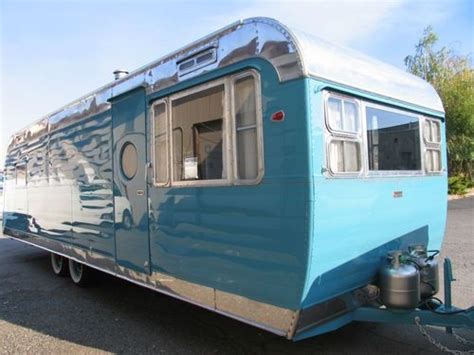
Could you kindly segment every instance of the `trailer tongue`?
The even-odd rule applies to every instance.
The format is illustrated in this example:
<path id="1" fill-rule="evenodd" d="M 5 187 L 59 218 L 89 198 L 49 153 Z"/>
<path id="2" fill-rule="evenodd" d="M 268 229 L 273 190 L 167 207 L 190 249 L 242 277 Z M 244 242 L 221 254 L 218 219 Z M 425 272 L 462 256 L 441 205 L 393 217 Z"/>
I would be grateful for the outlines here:
<path id="1" fill-rule="evenodd" d="M 344 315 L 345 320 L 365 322 L 417 325 L 422 335 L 441 350 L 461 354 L 474 354 L 474 349 L 466 352 L 449 349 L 432 337 L 424 327 L 428 325 L 433 326 L 445 327 L 447 333 L 455 336 L 456 340 L 465 345 L 473 345 L 471 341 L 465 339 L 453 332 L 453 328 L 474 329 L 474 306 L 464 309 L 452 305 L 452 282 L 457 280 L 453 277 L 452 264 L 449 258 L 444 258 L 444 303 L 434 296 L 438 288 L 438 266 L 434 258 L 437 252 L 429 258 L 425 252 L 421 254 L 427 258 L 416 261 L 409 255 L 396 250 L 388 255 L 389 264 L 382 268 L 377 286 L 370 285 L 363 289 L 358 290 L 358 294 L 353 294 L 353 306 L 352 311 Z M 341 318 L 337 318 L 317 328 L 310 329 L 295 336 L 293 340 L 298 340 L 324 332 L 333 327 L 338 327 Z M 426 275 L 432 276 L 430 286 L 432 290 L 429 294 L 421 292 L 426 284 Z M 410 269 L 410 264 L 417 265 Z M 412 304 L 417 298 L 418 302 Z M 412 280 L 417 280 L 416 284 Z"/>

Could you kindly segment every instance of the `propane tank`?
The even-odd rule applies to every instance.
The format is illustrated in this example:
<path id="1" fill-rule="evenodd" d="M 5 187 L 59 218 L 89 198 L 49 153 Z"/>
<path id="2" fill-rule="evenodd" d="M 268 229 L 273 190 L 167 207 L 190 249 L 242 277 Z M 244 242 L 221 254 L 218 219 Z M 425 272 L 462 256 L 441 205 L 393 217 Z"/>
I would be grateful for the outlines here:
<path id="1" fill-rule="evenodd" d="M 425 299 L 430 297 L 437 293 L 439 289 L 439 266 L 437 261 L 434 256 L 429 257 L 427 249 L 424 245 L 414 245 L 409 247 L 409 252 L 410 256 L 415 263 L 419 266 L 420 278 L 420 293 L 421 299 Z"/>
<path id="2" fill-rule="evenodd" d="M 405 263 L 402 259 L 403 251 L 393 251 L 388 254 L 388 263 L 382 267 L 379 273 L 380 289 L 380 294 L 382 301 L 386 307 L 397 309 L 413 309 L 417 307 L 420 301 L 420 275 L 416 267 L 410 264 Z"/>

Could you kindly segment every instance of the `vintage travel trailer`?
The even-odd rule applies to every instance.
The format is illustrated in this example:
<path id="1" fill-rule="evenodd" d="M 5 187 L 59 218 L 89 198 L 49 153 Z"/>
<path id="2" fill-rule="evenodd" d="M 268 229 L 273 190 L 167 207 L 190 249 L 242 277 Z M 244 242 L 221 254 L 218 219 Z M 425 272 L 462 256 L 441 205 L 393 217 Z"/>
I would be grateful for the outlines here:
<path id="1" fill-rule="evenodd" d="M 433 297 L 438 288 L 438 265 L 435 256 L 443 241 L 447 207 L 447 170 L 444 109 L 435 89 L 421 79 L 349 49 L 341 48 L 267 18 L 254 18 L 236 22 L 131 73 L 116 71 L 115 81 L 43 117 L 12 137 L 5 162 L 4 234 L 51 252 L 52 268 L 57 275 L 69 274 L 75 283 L 84 285 L 91 267 L 295 340 L 302 339 L 339 328 L 353 320 L 431 324 L 458 327 L 474 327 L 474 313 L 438 303 Z M 450 264 L 446 260 L 445 292 L 449 292 Z"/>

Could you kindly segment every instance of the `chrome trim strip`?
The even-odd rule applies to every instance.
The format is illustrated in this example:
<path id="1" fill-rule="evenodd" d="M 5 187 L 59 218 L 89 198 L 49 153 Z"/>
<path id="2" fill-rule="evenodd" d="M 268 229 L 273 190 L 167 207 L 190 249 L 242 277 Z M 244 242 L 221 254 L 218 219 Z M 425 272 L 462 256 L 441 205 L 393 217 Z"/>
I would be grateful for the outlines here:
<path id="1" fill-rule="evenodd" d="M 254 326 L 281 336 L 289 337 L 294 332 L 293 328 L 298 311 L 287 309 L 253 300 L 244 297 L 179 279 L 162 273 L 154 272 L 150 275 L 139 273 L 116 264 L 114 259 L 99 254 L 92 251 L 64 244 L 55 240 L 16 230 L 5 228 L 4 235 L 11 239 L 66 257 L 95 269 L 169 296 L 176 298 Z M 24 239 L 25 237 L 33 239 L 43 245 Z"/>

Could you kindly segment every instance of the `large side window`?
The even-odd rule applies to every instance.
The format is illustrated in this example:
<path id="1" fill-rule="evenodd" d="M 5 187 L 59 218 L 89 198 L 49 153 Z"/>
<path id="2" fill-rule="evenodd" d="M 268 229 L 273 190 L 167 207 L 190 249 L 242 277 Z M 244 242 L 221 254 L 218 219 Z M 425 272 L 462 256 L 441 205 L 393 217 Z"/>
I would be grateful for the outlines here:
<path id="1" fill-rule="evenodd" d="M 421 170 L 420 143 L 420 134 L 419 117 L 414 115 L 405 114 L 397 111 L 387 110 L 367 105 L 366 109 L 367 143 L 369 166 L 369 170 L 374 171 L 412 171 Z"/>
<path id="2" fill-rule="evenodd" d="M 332 174 L 358 174 L 361 170 L 361 147 L 359 107 L 356 101 L 342 97 L 330 95 L 326 102 L 326 120 L 330 135 L 328 145 L 328 166 Z"/>
<path id="3" fill-rule="evenodd" d="M 442 167 L 441 160 L 441 136 L 440 121 L 433 119 L 425 118 L 423 121 L 423 136 L 425 143 L 426 148 L 425 151 L 425 169 L 427 173 L 432 173 L 441 171 Z"/>
<path id="4" fill-rule="evenodd" d="M 173 138 L 180 136 L 180 139 L 173 139 L 173 181 L 204 180 L 211 180 L 226 179 L 227 175 L 224 153 L 225 134 L 223 134 L 225 123 L 225 97 L 224 84 L 222 84 L 178 98 L 172 101 L 171 122 L 173 134 Z M 179 157 L 177 151 L 181 153 Z"/>
<path id="5" fill-rule="evenodd" d="M 260 94 L 260 83 L 258 74 L 253 70 L 229 76 L 177 94 L 153 103 L 151 110 L 152 114 L 154 183 L 159 186 L 179 185 L 244 184 L 253 184 L 258 183 L 263 174 L 263 160 L 262 125 Z"/>
<path id="6" fill-rule="evenodd" d="M 259 174 L 260 164 L 259 159 L 260 155 L 259 152 L 257 118 L 257 97 L 255 77 L 251 75 L 239 78 L 234 83 L 234 110 L 235 118 L 236 144 L 237 178 L 244 180 L 256 180 Z"/>

